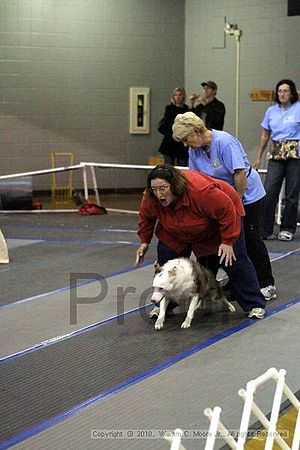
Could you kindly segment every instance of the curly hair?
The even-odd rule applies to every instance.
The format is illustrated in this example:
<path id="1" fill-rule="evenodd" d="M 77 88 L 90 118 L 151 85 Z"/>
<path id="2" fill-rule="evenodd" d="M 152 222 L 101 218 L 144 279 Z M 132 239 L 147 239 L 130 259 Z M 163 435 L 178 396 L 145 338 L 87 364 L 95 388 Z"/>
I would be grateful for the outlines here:
<path id="1" fill-rule="evenodd" d="M 156 197 L 152 190 L 151 181 L 155 179 L 163 179 L 171 185 L 171 190 L 174 196 L 178 197 L 183 196 L 187 189 L 187 180 L 185 176 L 181 171 L 170 165 L 166 164 L 158 165 L 150 171 L 147 177 L 147 186 L 146 191 L 149 197 L 155 199 Z"/>

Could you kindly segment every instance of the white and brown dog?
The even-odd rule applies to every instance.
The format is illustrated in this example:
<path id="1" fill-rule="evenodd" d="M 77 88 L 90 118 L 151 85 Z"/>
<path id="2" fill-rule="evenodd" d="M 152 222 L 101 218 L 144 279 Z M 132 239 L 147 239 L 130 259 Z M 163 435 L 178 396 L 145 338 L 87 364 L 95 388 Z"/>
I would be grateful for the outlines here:
<path id="1" fill-rule="evenodd" d="M 186 317 L 180 328 L 189 328 L 193 319 L 195 310 L 199 308 L 203 300 L 221 302 L 226 305 L 228 311 L 234 312 L 235 308 L 225 297 L 219 285 L 211 272 L 196 262 L 187 258 L 176 258 L 169 261 L 161 267 L 156 265 L 155 270 L 155 275 L 153 281 L 153 286 L 154 290 L 151 299 L 152 302 L 160 305 L 150 313 L 150 316 L 158 315 L 155 325 L 155 329 L 159 330 L 163 327 L 168 304 L 172 301 L 179 305 L 187 302 L 189 305 Z"/>

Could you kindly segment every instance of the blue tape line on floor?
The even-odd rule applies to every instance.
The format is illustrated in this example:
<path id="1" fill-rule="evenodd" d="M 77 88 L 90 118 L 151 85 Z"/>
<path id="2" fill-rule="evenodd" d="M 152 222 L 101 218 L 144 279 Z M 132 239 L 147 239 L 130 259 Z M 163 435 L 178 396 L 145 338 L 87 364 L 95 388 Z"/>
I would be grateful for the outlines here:
<path id="1" fill-rule="evenodd" d="M 71 289 L 70 286 L 68 286 L 52 291 L 48 292 L 24 299 L 8 304 L 0 306 L 0 311 L 8 309 L 19 305 L 23 303 L 45 297 L 62 292 L 66 291 Z M 111 273 L 112 274 L 103 275 L 103 278 L 107 279 L 116 276 L 120 275 L 149 266 L 154 264 L 154 260 L 151 261 L 143 264 L 138 267 L 132 267 L 115 272 Z M 77 288 L 78 287 L 96 282 L 94 281 L 96 280 L 88 280 L 88 281 L 80 283 L 77 284 Z M 38 264 L 40 263 L 35 263 Z"/>
<path id="2" fill-rule="evenodd" d="M 0 443 L 0 449 L 3 450 L 7 449 L 29 438 L 30 438 L 47 429 L 86 409 L 90 406 L 122 391 L 166 369 L 180 361 L 238 332 L 255 324 L 258 320 L 249 319 L 236 326 L 224 332 L 220 333 L 213 337 L 208 339 L 202 343 L 172 357 L 148 370 L 105 391 L 97 396 L 91 398 L 73 408 L 29 429 L 7 440 Z M 267 318 L 300 302 L 300 296 L 286 303 L 281 305 L 266 313 Z"/>

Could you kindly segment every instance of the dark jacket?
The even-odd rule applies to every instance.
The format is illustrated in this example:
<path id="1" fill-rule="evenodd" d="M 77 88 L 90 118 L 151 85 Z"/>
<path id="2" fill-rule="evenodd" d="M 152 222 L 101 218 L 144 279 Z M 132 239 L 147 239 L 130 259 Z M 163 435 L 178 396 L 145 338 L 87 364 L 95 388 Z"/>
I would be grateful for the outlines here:
<path id="1" fill-rule="evenodd" d="M 206 105 L 199 104 L 194 108 L 191 111 L 195 113 L 199 117 L 202 119 L 206 127 L 210 129 L 223 130 L 225 113 L 226 112 L 224 104 L 216 98 L 214 100 Z"/>
<path id="2" fill-rule="evenodd" d="M 172 126 L 174 122 L 175 118 L 178 114 L 182 114 L 188 111 L 188 107 L 185 103 L 182 107 L 178 107 L 172 103 L 166 106 L 164 116 L 162 120 L 160 121 L 158 129 L 159 132 L 164 135 L 162 142 L 159 148 L 159 152 L 166 155 L 177 157 L 188 157 L 188 149 L 184 146 L 182 142 L 177 142 L 173 140 L 172 133 Z"/>

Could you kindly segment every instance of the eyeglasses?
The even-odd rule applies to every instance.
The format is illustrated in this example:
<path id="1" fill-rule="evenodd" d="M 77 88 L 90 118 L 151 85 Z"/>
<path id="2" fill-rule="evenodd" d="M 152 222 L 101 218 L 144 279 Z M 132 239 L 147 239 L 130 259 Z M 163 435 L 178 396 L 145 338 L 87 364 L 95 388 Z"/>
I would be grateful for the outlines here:
<path id="1" fill-rule="evenodd" d="M 166 193 L 170 188 L 170 186 L 162 186 L 158 187 L 151 187 L 151 191 L 155 194 L 160 193 L 158 192 L 162 193 Z"/>

